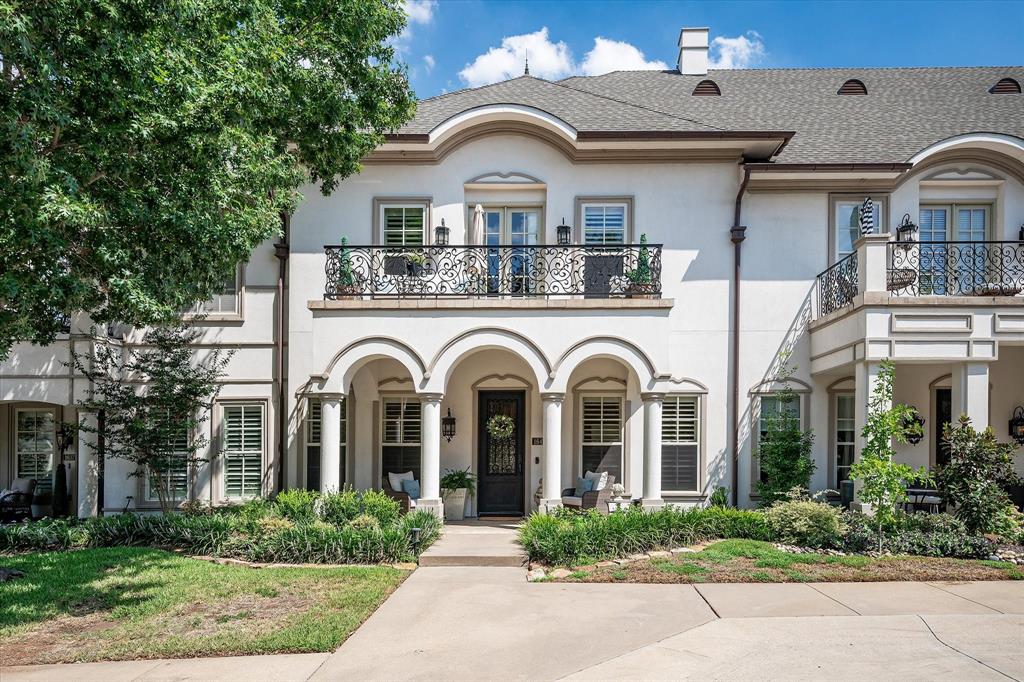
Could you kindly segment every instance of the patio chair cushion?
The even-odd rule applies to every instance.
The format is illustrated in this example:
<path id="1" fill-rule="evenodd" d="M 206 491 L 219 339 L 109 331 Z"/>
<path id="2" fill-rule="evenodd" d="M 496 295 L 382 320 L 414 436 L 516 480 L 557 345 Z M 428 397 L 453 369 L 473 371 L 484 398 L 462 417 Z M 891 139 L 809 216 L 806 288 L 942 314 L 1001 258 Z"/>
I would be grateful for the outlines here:
<path id="1" fill-rule="evenodd" d="M 582 497 L 584 493 L 593 490 L 594 481 L 581 477 L 576 478 L 575 492 L 575 496 Z"/>
<path id="2" fill-rule="evenodd" d="M 598 491 L 602 490 L 608 485 L 608 472 L 599 472 L 601 473 L 587 471 L 584 477 L 593 482 L 591 490 Z"/>
<path id="3" fill-rule="evenodd" d="M 420 496 L 420 486 L 419 482 L 413 479 L 403 479 L 401 483 L 402 490 L 408 494 L 411 500 L 417 500 Z"/>
<path id="4" fill-rule="evenodd" d="M 20 478 L 16 478 L 11 482 L 10 492 L 26 493 L 30 493 L 34 490 L 36 483 L 35 479 L 24 477 Z"/>
<path id="5" fill-rule="evenodd" d="M 413 472 L 411 470 L 403 473 L 396 473 L 388 472 L 388 479 L 392 490 L 396 492 L 404 492 L 402 481 L 407 480 L 414 480 Z"/>
<path id="6" fill-rule="evenodd" d="M 562 504 L 565 506 L 582 507 L 582 497 L 578 496 L 566 496 L 561 498 Z"/>

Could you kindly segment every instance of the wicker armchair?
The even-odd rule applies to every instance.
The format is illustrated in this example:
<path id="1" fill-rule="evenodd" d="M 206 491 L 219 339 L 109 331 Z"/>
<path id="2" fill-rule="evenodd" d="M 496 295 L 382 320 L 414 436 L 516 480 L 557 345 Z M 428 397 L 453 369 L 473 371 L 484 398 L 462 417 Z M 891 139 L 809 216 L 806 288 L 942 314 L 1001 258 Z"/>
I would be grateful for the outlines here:
<path id="1" fill-rule="evenodd" d="M 408 513 L 411 507 L 415 506 L 408 493 L 401 491 L 396 491 L 392 488 L 387 472 L 383 477 L 382 489 L 385 494 L 396 501 L 400 507 L 400 513 L 404 515 Z"/>
<path id="2" fill-rule="evenodd" d="M 36 479 L 28 478 L 17 478 L 12 481 L 10 490 L 4 492 L 0 498 L 0 521 L 17 521 L 32 516 L 31 506 L 37 483 Z"/>
<path id="3" fill-rule="evenodd" d="M 611 497 L 611 490 L 612 486 L 615 482 L 615 476 L 609 475 L 606 485 L 600 490 L 593 490 L 585 492 L 583 496 L 579 497 L 575 495 L 575 488 L 567 488 L 563 490 L 561 494 L 563 506 L 583 510 L 596 508 L 602 514 L 608 514 L 608 508 L 607 502 Z"/>

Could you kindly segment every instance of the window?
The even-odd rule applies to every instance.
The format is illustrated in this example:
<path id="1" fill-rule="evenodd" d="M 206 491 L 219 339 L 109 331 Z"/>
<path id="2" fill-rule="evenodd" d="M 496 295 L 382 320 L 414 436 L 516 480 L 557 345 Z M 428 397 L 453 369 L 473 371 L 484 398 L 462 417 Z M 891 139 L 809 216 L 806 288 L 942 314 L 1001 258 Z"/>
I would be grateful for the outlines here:
<path id="1" fill-rule="evenodd" d="M 170 452 L 175 458 L 168 470 L 163 474 L 167 480 L 167 486 L 171 501 L 187 500 L 189 479 L 188 464 L 188 455 L 189 437 L 186 429 L 171 423 L 168 418 L 168 438 L 170 445 Z M 159 486 L 158 475 L 151 470 L 147 472 L 146 480 L 145 499 L 149 501 L 160 501 L 158 492 Z"/>
<path id="2" fill-rule="evenodd" d="M 16 477 L 37 479 L 37 492 L 47 492 L 52 490 L 53 467 L 56 437 L 56 421 L 54 411 L 50 409 L 19 409 L 16 413 Z"/>
<path id="3" fill-rule="evenodd" d="M 792 396 L 788 400 L 779 395 L 765 395 L 760 398 L 759 433 L 758 443 L 766 436 L 770 420 L 775 419 L 784 414 L 797 418 L 802 429 L 801 401 L 799 396 Z M 758 477 L 761 478 L 760 470 L 758 467 Z"/>
<path id="4" fill-rule="evenodd" d="M 975 247 L 955 247 L 955 253 L 945 242 L 984 242 L 988 239 L 990 205 L 952 204 L 921 204 L 919 211 L 919 240 L 924 243 L 920 244 L 919 267 L 919 289 L 921 294 L 972 294 L 975 287 L 984 284 L 986 278 L 986 251 L 984 247 L 976 247 L 976 253 L 970 253 Z"/>
<path id="5" fill-rule="evenodd" d="M 309 399 L 306 421 L 305 441 L 306 453 L 306 487 L 310 490 L 320 490 L 321 434 L 322 413 L 320 399 Z M 344 485 L 347 453 L 347 406 L 345 398 L 340 400 L 340 467 L 339 480 Z"/>
<path id="6" fill-rule="evenodd" d="M 837 488 L 841 482 L 850 478 L 849 471 L 854 461 L 856 444 L 855 411 L 855 398 L 853 393 L 840 393 L 835 395 L 834 416 L 835 414 L 834 435 L 835 469 L 835 484 Z"/>
<path id="7" fill-rule="evenodd" d="M 623 419 L 622 398 L 617 396 L 588 396 L 581 399 L 581 471 L 606 472 L 615 477 L 615 481 L 622 482 L 623 432 L 622 423 Z"/>
<path id="8" fill-rule="evenodd" d="M 255 403 L 226 405 L 223 408 L 223 440 L 224 494 L 228 499 L 257 497 L 262 493 L 262 479 L 264 439 L 264 420 L 263 405 Z"/>
<path id="9" fill-rule="evenodd" d="M 666 491 L 695 491 L 700 489 L 699 456 L 700 421 L 699 397 L 694 396 L 670 395 L 666 397 L 663 403 L 662 420 L 662 488 Z"/>
<path id="10" fill-rule="evenodd" d="M 833 200 L 834 240 L 834 249 L 835 263 L 856 251 L 854 245 L 861 235 L 860 217 L 864 196 L 859 199 L 843 198 Z M 884 202 L 880 200 L 872 200 L 875 230 L 879 232 L 885 232 L 885 223 Z"/>
<path id="11" fill-rule="evenodd" d="M 604 204 L 588 203 L 583 205 L 583 243 L 589 245 L 610 245 L 625 244 L 627 237 L 627 203 L 612 203 Z"/>
<path id="12" fill-rule="evenodd" d="M 208 300 L 196 303 L 188 312 L 194 315 L 223 314 L 240 314 L 239 289 L 239 274 L 240 268 L 236 268 L 235 272 L 225 279 L 218 293 Z"/>
<path id="13" fill-rule="evenodd" d="M 421 435 L 421 405 L 418 399 L 414 397 L 406 398 L 388 398 L 383 401 L 382 418 L 382 447 L 381 454 L 383 475 L 412 471 L 415 479 L 420 481 Z"/>
<path id="14" fill-rule="evenodd" d="M 382 210 L 382 236 L 381 243 L 385 246 L 401 247 L 411 245 L 418 246 L 424 244 L 424 228 L 426 221 L 426 207 L 421 204 L 411 204 L 407 205 L 383 205 Z"/>

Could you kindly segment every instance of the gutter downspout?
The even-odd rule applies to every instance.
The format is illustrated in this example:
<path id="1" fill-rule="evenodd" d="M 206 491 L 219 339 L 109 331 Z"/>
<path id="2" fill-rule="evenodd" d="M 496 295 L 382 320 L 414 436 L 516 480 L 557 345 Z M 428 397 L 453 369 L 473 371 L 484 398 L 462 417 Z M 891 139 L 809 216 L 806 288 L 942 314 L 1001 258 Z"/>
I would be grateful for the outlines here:
<path id="1" fill-rule="evenodd" d="M 750 178 L 751 168 L 744 165 L 742 179 L 735 199 L 734 218 L 733 225 L 730 230 L 730 235 L 734 248 L 733 301 L 731 363 L 732 367 L 731 388 L 731 404 L 732 422 L 729 437 L 729 450 L 732 458 L 731 475 L 732 506 L 738 506 L 739 495 L 738 491 L 739 441 L 739 383 L 740 331 L 741 248 L 742 243 L 745 239 L 746 226 L 741 225 L 742 200 Z"/>
<path id="2" fill-rule="evenodd" d="M 277 280 L 277 297 L 275 335 L 275 380 L 278 392 L 277 401 L 277 455 L 276 492 L 285 490 L 285 471 L 287 432 L 287 388 L 285 378 L 285 336 L 287 329 L 285 293 L 287 274 L 287 263 L 290 249 L 289 240 L 290 216 L 286 213 L 281 213 L 282 232 L 279 241 L 274 244 L 276 258 L 280 261 Z"/>

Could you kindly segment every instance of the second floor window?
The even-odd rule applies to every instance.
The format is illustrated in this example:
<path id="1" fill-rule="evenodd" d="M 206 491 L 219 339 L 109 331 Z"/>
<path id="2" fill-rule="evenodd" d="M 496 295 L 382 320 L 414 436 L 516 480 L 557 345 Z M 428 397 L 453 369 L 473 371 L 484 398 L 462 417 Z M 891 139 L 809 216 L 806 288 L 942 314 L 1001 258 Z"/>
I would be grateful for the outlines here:
<path id="1" fill-rule="evenodd" d="M 856 251 L 854 245 L 861 235 L 861 208 L 864 198 L 858 199 L 839 199 L 834 202 L 835 250 L 835 263 Z M 887 228 L 883 223 L 884 217 L 884 203 L 880 200 L 872 200 L 875 232 L 885 232 Z"/>
<path id="2" fill-rule="evenodd" d="M 623 203 L 603 203 L 599 204 L 583 204 L 583 238 L 584 244 L 591 245 L 612 245 L 625 244 L 627 237 L 626 233 L 627 219 L 627 205 Z"/>
<path id="3" fill-rule="evenodd" d="M 422 205 L 387 205 L 382 207 L 381 238 L 381 243 L 385 246 L 399 247 L 404 246 L 417 246 L 425 244 L 424 232 L 426 208 Z"/>
<path id="4" fill-rule="evenodd" d="M 188 312 L 194 315 L 223 314 L 239 314 L 240 310 L 239 293 L 240 288 L 239 279 L 239 272 L 240 268 L 236 268 L 224 281 L 218 292 L 208 300 L 196 303 Z"/>

